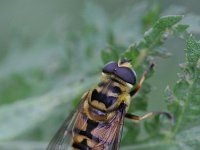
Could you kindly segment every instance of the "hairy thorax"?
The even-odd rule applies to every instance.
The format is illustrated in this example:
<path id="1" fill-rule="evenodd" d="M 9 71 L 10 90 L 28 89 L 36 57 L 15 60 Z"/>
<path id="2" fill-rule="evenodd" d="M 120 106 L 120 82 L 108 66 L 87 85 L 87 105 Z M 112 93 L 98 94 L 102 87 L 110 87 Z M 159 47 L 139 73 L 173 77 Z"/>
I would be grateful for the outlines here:
<path id="1" fill-rule="evenodd" d="M 85 101 L 84 106 L 85 113 L 87 114 L 90 119 L 95 120 L 104 121 L 108 121 L 112 119 L 115 115 L 118 108 L 122 101 L 123 101 L 128 104 L 130 100 L 129 92 L 129 88 L 121 83 L 111 79 L 106 79 L 108 80 L 104 80 L 98 84 L 98 86 L 89 92 L 89 97 L 87 101 Z"/>

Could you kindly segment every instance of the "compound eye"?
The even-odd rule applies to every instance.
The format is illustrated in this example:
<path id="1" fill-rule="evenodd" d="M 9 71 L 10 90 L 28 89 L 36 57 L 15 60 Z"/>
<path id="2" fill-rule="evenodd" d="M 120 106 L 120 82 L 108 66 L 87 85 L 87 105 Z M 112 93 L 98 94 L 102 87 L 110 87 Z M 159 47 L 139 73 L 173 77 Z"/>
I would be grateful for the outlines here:
<path id="1" fill-rule="evenodd" d="M 103 67 L 103 72 L 106 73 L 113 73 L 114 71 L 118 66 L 119 65 L 115 62 L 111 62 L 107 64 L 106 64 L 104 68 Z"/>
<path id="2" fill-rule="evenodd" d="M 121 67 L 117 68 L 117 69 L 114 73 L 114 74 L 124 81 L 133 85 L 136 83 L 136 73 L 132 70 L 130 68 L 124 67 Z"/>

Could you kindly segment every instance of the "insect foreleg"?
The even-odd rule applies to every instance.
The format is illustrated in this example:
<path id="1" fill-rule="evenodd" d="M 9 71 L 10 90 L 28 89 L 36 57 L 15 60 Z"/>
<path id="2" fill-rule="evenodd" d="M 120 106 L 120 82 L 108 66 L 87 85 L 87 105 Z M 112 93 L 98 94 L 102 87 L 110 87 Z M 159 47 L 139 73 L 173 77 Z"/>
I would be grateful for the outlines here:
<path id="1" fill-rule="evenodd" d="M 125 117 L 132 120 L 136 121 L 140 121 L 151 117 L 155 115 L 162 115 L 166 116 L 169 120 L 173 120 L 174 119 L 172 115 L 173 114 L 171 114 L 167 112 L 150 112 L 142 116 L 138 116 L 133 114 L 126 113 Z"/>
<path id="2" fill-rule="evenodd" d="M 136 94 L 141 87 L 145 79 L 147 74 L 148 74 L 148 72 L 152 70 L 155 65 L 153 62 L 148 69 L 144 72 L 139 82 L 136 86 L 135 88 L 130 91 L 130 96 L 132 96 Z"/>

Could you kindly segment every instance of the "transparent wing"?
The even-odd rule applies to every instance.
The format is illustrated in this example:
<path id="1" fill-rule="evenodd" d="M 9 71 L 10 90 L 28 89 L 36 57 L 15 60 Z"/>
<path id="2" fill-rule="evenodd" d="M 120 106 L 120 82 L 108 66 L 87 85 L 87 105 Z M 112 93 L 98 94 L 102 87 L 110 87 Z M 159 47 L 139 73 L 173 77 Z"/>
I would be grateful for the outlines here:
<path id="1" fill-rule="evenodd" d="M 117 134 L 114 140 L 113 141 L 112 145 L 110 149 L 113 150 L 119 150 L 121 139 L 122 134 L 123 130 L 124 118 L 124 116 L 121 120 L 120 126 L 119 124 L 117 131 Z"/>
<path id="2" fill-rule="evenodd" d="M 123 107 L 118 110 L 115 117 L 107 124 L 101 124 L 93 131 L 92 132 L 93 135 L 99 139 L 100 139 L 100 142 L 96 145 L 94 146 L 94 150 L 118 150 L 121 138 L 123 126 L 125 113 L 125 107 Z"/>
<path id="3" fill-rule="evenodd" d="M 75 120 L 76 122 L 77 117 L 82 109 L 83 103 L 88 97 L 88 93 L 90 92 L 86 92 L 81 99 L 79 105 L 76 110 L 69 115 L 60 128 L 54 136 L 50 142 L 46 150 L 67 150 L 70 146 L 72 139 L 72 131 L 74 124 Z"/>

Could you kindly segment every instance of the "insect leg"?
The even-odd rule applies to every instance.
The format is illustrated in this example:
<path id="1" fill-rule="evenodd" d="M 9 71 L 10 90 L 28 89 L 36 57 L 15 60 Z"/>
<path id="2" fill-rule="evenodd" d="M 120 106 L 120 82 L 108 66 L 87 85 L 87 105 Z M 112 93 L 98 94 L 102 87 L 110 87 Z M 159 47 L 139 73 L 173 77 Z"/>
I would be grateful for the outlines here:
<path id="1" fill-rule="evenodd" d="M 138 116 L 133 114 L 126 113 L 125 117 L 132 120 L 139 121 L 149 118 L 155 115 L 162 115 L 166 116 L 169 120 L 174 120 L 174 117 L 172 116 L 173 115 L 167 112 L 150 112 L 142 116 Z"/>
<path id="2" fill-rule="evenodd" d="M 144 72 L 139 82 L 134 89 L 130 91 L 130 96 L 132 96 L 136 94 L 141 87 L 145 79 L 147 74 L 148 74 L 148 72 L 152 70 L 155 65 L 153 62 L 148 69 Z"/>

